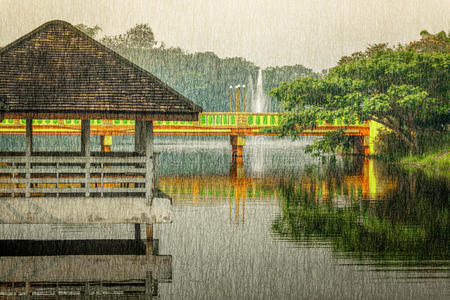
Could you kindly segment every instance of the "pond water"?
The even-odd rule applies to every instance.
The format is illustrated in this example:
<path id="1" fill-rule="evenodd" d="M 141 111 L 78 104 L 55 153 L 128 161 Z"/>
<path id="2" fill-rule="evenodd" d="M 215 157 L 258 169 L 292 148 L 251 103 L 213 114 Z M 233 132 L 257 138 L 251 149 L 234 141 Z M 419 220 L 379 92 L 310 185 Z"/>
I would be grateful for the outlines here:
<path id="1" fill-rule="evenodd" d="M 232 164 L 231 148 L 227 139 L 214 138 L 182 139 L 157 138 L 155 149 L 159 154 L 158 180 L 160 189 L 172 197 L 175 215 L 173 223 L 154 225 L 153 234 L 158 243 L 152 246 L 155 253 L 160 252 L 162 263 L 172 265 L 171 271 L 161 271 L 159 282 L 153 282 L 153 295 L 164 299 L 448 299 L 450 295 L 450 250 L 449 182 L 444 179 L 426 177 L 418 173 L 407 173 L 395 167 L 367 159 L 338 159 L 325 162 L 304 153 L 305 146 L 313 141 L 313 136 L 296 141 L 267 137 L 247 139 L 243 165 Z M 0 238 L 7 241 L 19 238 L 28 242 L 1 243 L 0 262 L 8 266 L 9 270 L 0 270 L 0 288 L 10 288 L 9 277 L 29 259 L 41 259 L 44 270 L 56 270 L 66 275 L 67 266 L 80 265 L 95 272 L 96 264 L 110 266 L 110 273 L 92 275 L 86 289 L 104 285 L 93 280 L 104 277 L 115 284 L 108 287 L 120 290 L 121 278 L 114 278 L 115 274 L 146 274 L 142 264 L 159 264 L 153 260 L 143 260 L 147 245 L 136 239 L 136 232 L 141 230 L 141 237 L 145 236 L 145 228 L 134 225 L 30 225 L 23 227 L 4 224 L 0 227 Z M 128 289 L 147 289 L 146 280 L 125 283 Z M 113 150 L 122 150 L 131 144 L 125 139 L 115 145 Z M 26 258 L 7 258 L 19 254 Z M 88 258 L 92 253 L 103 257 Z M 51 242 L 29 242 L 37 239 Z M 83 260 L 76 255 L 88 255 Z M 32 271 L 40 273 L 40 266 Z"/>
<path id="2" fill-rule="evenodd" d="M 170 225 L 157 225 L 155 233 L 160 241 L 160 253 L 173 255 L 173 277 L 171 282 L 158 286 L 161 299 L 295 299 L 448 299 L 450 291 L 449 183 L 438 179 L 428 179 L 418 174 L 407 174 L 391 166 L 368 160 L 338 161 L 328 165 L 305 154 L 303 148 L 312 138 L 294 142 L 269 138 L 246 140 L 244 166 L 231 167 L 231 152 L 226 141 L 199 141 L 189 144 L 162 141 L 156 150 L 160 152 L 160 188 L 174 197 L 175 221 Z"/>

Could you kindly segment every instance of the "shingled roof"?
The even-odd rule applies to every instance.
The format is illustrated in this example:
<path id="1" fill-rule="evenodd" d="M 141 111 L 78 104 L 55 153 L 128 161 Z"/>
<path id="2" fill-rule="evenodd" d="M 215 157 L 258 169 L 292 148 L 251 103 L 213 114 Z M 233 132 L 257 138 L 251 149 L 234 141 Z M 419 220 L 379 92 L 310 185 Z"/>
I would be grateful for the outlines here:
<path id="1" fill-rule="evenodd" d="M 189 100 L 154 76 L 88 36 L 67 22 L 61 21 L 51 21 L 43 25 L 0 50 L 0 107 L 6 118 L 68 118 L 91 119 L 95 118 L 108 119 L 166 120 L 196 120 L 202 108 Z"/>

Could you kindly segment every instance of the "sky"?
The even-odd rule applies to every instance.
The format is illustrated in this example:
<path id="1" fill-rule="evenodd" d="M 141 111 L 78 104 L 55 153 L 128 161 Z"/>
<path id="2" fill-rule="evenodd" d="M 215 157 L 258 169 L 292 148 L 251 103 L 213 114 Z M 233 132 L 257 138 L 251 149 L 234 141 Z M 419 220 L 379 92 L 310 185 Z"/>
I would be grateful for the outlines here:
<path id="1" fill-rule="evenodd" d="M 261 67 L 301 64 L 316 71 L 333 67 L 341 57 L 365 49 L 372 44 L 384 42 L 394 45 L 420 39 L 419 32 L 425 29 L 432 33 L 450 30 L 450 0 L 132 0 L 0 0 L 0 46 L 4 46 L 48 21 L 57 19 L 67 21 L 75 25 L 81 23 L 91 26 L 98 25 L 103 29 L 100 35 L 114 35 L 126 32 L 130 28 L 139 23 L 146 23 L 150 25 L 158 41 L 163 41 L 167 47 L 179 47 L 190 53 L 209 51 L 215 52 L 219 57 L 243 57 Z"/>

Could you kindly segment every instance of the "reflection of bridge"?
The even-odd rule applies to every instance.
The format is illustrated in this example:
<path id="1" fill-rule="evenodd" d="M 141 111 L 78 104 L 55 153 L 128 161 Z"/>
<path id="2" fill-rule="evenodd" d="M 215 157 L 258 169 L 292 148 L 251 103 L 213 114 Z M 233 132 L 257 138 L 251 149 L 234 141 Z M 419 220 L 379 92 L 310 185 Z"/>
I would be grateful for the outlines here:
<path id="1" fill-rule="evenodd" d="M 233 168 L 230 173 L 230 177 L 218 176 L 172 177 L 162 176 L 158 179 L 159 188 L 164 192 L 173 196 L 175 204 L 179 200 L 184 200 L 188 195 L 191 201 L 200 201 L 201 198 L 237 198 L 246 199 L 250 198 L 261 199 L 265 199 L 278 196 L 278 188 L 284 177 L 269 177 L 257 178 L 245 177 L 245 172 L 242 170 L 241 174 L 233 173 Z M 382 193 L 384 188 L 380 188 L 380 184 L 384 187 L 384 181 L 375 174 L 372 161 L 365 160 L 361 167 L 361 171 L 355 174 L 342 176 L 339 185 L 335 182 L 328 182 L 325 180 L 315 180 L 314 177 L 304 176 L 299 177 L 297 183 L 308 189 L 310 186 L 319 199 L 326 200 L 330 198 L 332 193 L 361 195 L 363 200 L 374 199 L 378 194 Z"/>
<path id="2" fill-rule="evenodd" d="M 283 114 L 273 113 L 238 113 L 210 112 L 208 113 L 199 113 L 199 121 L 155 121 L 153 125 L 154 135 L 229 135 L 232 147 L 233 155 L 242 161 L 243 149 L 245 142 L 245 136 L 254 135 L 269 135 L 264 130 L 279 124 Z M 305 130 L 302 135 L 324 135 L 338 128 L 345 128 L 345 134 L 358 138 L 359 153 L 368 154 L 372 151 L 369 147 L 369 139 L 373 140 L 374 130 L 371 130 L 372 124 L 368 123 L 346 124 L 338 118 L 332 125 L 318 120 L 316 128 L 312 130 Z M 134 134 L 135 120 L 90 120 L 91 135 L 100 135 L 103 148 L 108 149 L 112 142 L 112 135 L 129 135 Z M 33 120 L 33 133 L 38 135 L 69 134 L 79 135 L 81 131 L 81 120 Z M 5 119 L 0 124 L 0 134 L 25 134 L 26 120 Z"/>
<path id="3" fill-rule="evenodd" d="M 222 205 L 228 201 L 230 206 L 230 221 L 233 217 L 236 222 L 243 222 L 245 201 L 252 200 L 259 202 L 272 201 L 280 197 L 280 185 L 285 177 L 270 177 L 256 178 L 246 177 L 243 169 L 238 172 L 231 168 L 229 177 L 225 176 L 197 176 L 193 177 L 163 176 L 159 177 L 159 186 L 162 191 L 171 195 L 175 205 L 183 204 L 184 201 L 188 201 L 190 205 L 203 205 L 207 203 L 211 205 Z M 335 206 L 345 206 L 353 204 L 352 201 L 359 199 L 364 200 L 369 200 L 383 199 L 386 194 L 396 188 L 397 184 L 396 180 L 385 176 L 377 169 L 373 160 L 364 159 L 353 169 L 357 170 L 352 174 L 344 175 L 338 179 L 334 176 L 330 180 L 320 179 L 306 175 L 298 177 L 294 184 L 315 199 L 316 203 L 330 203 Z M 231 211 L 234 211 L 234 217 L 231 216 Z M 234 166 L 240 169 L 244 166 Z"/>

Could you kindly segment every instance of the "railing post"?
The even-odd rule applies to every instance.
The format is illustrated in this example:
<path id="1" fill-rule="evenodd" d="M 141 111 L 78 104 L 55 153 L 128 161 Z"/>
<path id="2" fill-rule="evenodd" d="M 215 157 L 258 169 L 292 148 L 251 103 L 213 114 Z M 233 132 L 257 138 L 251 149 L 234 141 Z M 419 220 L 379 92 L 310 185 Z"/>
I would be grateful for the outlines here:
<path id="1" fill-rule="evenodd" d="M 31 156 L 33 151 L 32 146 L 32 119 L 27 119 L 26 122 L 26 178 L 25 189 L 26 187 L 25 195 L 26 197 L 30 197 L 31 182 Z"/>
<path id="2" fill-rule="evenodd" d="M 60 164 L 58 163 L 56 163 L 56 191 L 58 191 L 60 184 L 60 176 L 59 172 Z M 58 192 L 56 193 L 57 197 L 59 197 L 59 193 Z"/>
<path id="3" fill-rule="evenodd" d="M 145 175 L 146 181 L 145 185 L 146 193 L 146 199 L 150 202 L 152 201 L 153 193 L 153 136 L 153 125 L 152 121 L 144 121 L 145 137 L 145 152 L 146 158 L 145 157 L 146 172 L 146 177 Z"/>
<path id="4" fill-rule="evenodd" d="M 12 175 L 12 182 L 13 182 L 12 186 L 13 190 L 12 197 L 14 198 L 16 194 L 15 192 L 16 188 L 16 178 L 15 174 L 17 173 L 13 172 Z M 15 169 L 16 169 L 16 163 L 12 163 L 12 168 Z"/>
<path id="5" fill-rule="evenodd" d="M 91 158 L 90 131 L 90 120 L 82 120 L 81 129 L 81 150 L 86 160 L 85 167 L 85 196 L 88 197 L 90 196 L 90 162 Z"/>
<path id="6" fill-rule="evenodd" d="M 157 173 L 158 167 L 158 160 L 159 154 L 158 152 L 154 152 L 153 155 L 153 179 L 154 191 L 157 192 L 158 192 L 159 187 L 158 186 L 158 177 Z"/>
<path id="7" fill-rule="evenodd" d="M 104 191 L 104 165 L 102 162 L 100 166 L 101 167 L 100 182 L 101 194 L 102 199 L 104 195 L 103 189 Z"/>

